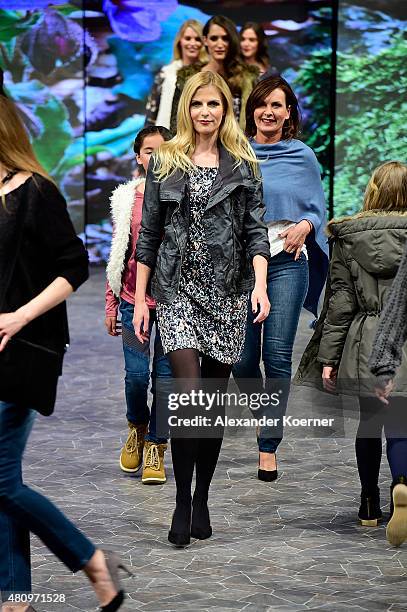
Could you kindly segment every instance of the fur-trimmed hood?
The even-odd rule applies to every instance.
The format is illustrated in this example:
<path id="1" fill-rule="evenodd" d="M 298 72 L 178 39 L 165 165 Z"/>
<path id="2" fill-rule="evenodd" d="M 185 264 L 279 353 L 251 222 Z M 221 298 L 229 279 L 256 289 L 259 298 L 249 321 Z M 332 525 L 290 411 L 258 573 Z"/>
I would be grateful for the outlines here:
<path id="1" fill-rule="evenodd" d="M 335 237 L 340 235 L 342 229 L 346 232 L 350 229 L 352 230 L 358 226 L 355 225 L 343 227 L 343 224 L 348 223 L 357 222 L 360 220 L 370 220 L 373 222 L 378 219 L 382 219 L 399 217 L 403 217 L 407 216 L 407 210 L 404 209 L 388 210 L 377 209 L 375 210 L 360 211 L 360 212 L 350 216 L 345 216 L 330 220 L 327 226 L 326 231 L 329 237 Z M 367 221 L 367 225 L 370 225 L 369 221 Z"/>
<path id="2" fill-rule="evenodd" d="M 407 210 L 377 210 L 363 211 L 354 215 L 332 220 L 328 223 L 327 230 L 328 235 L 335 240 L 340 240 L 344 246 L 346 253 L 372 275 L 393 276 L 397 270 L 406 240 L 407 224 Z"/>
<path id="3" fill-rule="evenodd" d="M 107 279 L 114 294 L 119 298 L 122 284 L 122 277 L 125 265 L 125 258 L 130 236 L 132 211 L 134 206 L 136 187 L 146 180 L 143 178 L 137 178 L 118 186 L 112 193 L 110 199 L 112 220 L 114 229 L 109 259 L 106 270 Z"/>

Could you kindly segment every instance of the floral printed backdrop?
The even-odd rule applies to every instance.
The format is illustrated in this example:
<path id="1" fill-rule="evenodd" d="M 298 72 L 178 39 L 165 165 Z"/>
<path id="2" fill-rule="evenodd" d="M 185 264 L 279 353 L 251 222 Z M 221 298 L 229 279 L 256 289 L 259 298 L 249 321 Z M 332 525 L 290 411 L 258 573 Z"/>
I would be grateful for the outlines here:
<path id="1" fill-rule="evenodd" d="M 228 15 L 240 26 L 248 19 L 261 21 L 269 36 L 272 62 L 293 85 L 300 98 L 304 121 L 303 139 L 316 150 L 327 188 L 329 171 L 328 154 L 330 121 L 329 96 L 331 57 L 331 0 L 309 0 L 301 3 L 291 0 L 275 3 L 226 0 L 191 2 L 172 0 L 32 0 L 0 0 L 0 64 L 4 71 L 6 90 L 19 106 L 31 135 L 38 157 L 63 190 L 76 228 L 86 241 L 93 262 L 105 261 L 108 254 L 112 231 L 109 216 L 109 195 L 116 185 L 130 177 L 134 166 L 132 143 L 136 133 L 143 126 L 145 102 L 156 70 L 171 60 L 174 37 L 182 22 L 190 17 L 205 21 L 214 13 Z"/>
<path id="2" fill-rule="evenodd" d="M 337 113 L 336 118 L 334 202 L 336 215 L 351 214 L 361 209 L 366 184 L 374 168 L 385 161 L 398 160 L 406 162 L 407 88 L 407 51 L 406 30 L 407 22 L 406 3 L 399 0 L 356 0 L 352 2 L 341 2 L 339 9 L 339 33 L 337 63 Z"/>

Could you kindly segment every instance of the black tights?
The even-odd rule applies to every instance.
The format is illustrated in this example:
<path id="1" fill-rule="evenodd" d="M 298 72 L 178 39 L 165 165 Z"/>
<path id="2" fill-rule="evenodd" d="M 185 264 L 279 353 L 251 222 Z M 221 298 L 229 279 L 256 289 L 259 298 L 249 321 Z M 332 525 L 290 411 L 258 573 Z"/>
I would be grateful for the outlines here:
<path id="1" fill-rule="evenodd" d="M 226 388 L 232 369 L 232 364 L 224 364 L 204 354 L 200 364 L 199 353 L 196 349 L 187 348 L 173 351 L 168 354 L 173 376 L 176 379 L 221 379 L 226 383 Z"/>
<path id="2" fill-rule="evenodd" d="M 200 437 L 196 438 L 171 436 L 171 445 L 174 473 L 177 490 L 177 503 L 190 503 L 191 495 L 191 488 L 194 466 L 196 470 L 196 486 L 193 500 L 207 501 L 209 489 L 217 463 L 223 439 L 223 430 L 218 428 L 216 437 Z M 222 393 L 226 392 L 232 365 L 222 363 L 205 355 L 204 355 L 200 364 L 199 352 L 194 349 L 179 349 L 168 354 L 174 380 L 175 378 L 178 393 L 188 393 L 197 388 L 205 385 L 204 381 L 216 379 L 216 389 Z M 205 432 L 207 436 L 211 432 Z"/>

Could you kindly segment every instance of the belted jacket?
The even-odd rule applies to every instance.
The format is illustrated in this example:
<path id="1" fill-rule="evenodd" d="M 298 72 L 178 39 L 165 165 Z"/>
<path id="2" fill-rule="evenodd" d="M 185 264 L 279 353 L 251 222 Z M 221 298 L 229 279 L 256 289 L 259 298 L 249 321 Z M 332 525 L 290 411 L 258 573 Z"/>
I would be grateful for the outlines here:
<path id="1" fill-rule="evenodd" d="M 250 168 L 245 162 L 238 165 L 224 147 L 219 148 L 219 167 L 203 217 L 203 223 L 207 245 L 212 258 L 216 286 L 222 296 L 250 291 L 254 285 L 253 257 L 260 254 L 268 260 L 271 256 L 266 225 L 263 221 L 265 207 L 263 203 L 261 182 L 252 175 Z M 178 170 L 163 180 L 158 181 L 153 170 L 154 161 L 151 160 L 147 174 L 141 228 L 136 248 L 136 260 L 152 268 L 151 294 L 158 302 L 171 303 L 178 291 L 181 267 L 188 241 L 189 221 L 189 186 L 187 173 Z"/>

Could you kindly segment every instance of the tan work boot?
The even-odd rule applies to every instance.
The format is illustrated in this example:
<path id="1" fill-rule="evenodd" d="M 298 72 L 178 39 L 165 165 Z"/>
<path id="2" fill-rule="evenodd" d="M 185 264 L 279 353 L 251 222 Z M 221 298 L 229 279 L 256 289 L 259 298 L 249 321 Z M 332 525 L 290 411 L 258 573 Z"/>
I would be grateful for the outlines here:
<path id="1" fill-rule="evenodd" d="M 128 421 L 129 431 L 128 437 L 120 455 L 120 466 L 123 471 L 127 473 L 134 473 L 138 471 L 142 464 L 144 440 L 147 429 L 147 425 L 134 425 Z"/>
<path id="2" fill-rule="evenodd" d="M 400 482 L 396 483 L 392 491 L 393 506 L 394 507 L 392 516 L 387 526 L 386 533 L 387 539 L 389 543 L 397 547 L 407 540 L 407 486 L 405 483 L 405 477 L 400 477 Z"/>
<path id="3" fill-rule="evenodd" d="M 166 476 L 164 464 L 164 453 L 167 448 L 167 444 L 160 444 L 150 441 L 146 441 L 145 446 L 144 462 L 143 466 L 142 479 L 142 484 L 161 484 L 166 482 Z"/>

